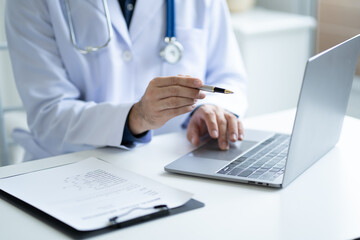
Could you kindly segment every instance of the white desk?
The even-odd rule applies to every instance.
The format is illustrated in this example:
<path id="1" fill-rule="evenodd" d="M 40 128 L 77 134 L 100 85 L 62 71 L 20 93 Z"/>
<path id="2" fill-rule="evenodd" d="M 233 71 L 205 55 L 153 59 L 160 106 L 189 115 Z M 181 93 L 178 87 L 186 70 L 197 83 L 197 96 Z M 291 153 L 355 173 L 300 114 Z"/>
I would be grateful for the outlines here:
<path id="1" fill-rule="evenodd" d="M 171 174 L 164 172 L 163 167 L 178 157 L 191 150 L 192 146 L 188 143 L 183 132 L 154 137 L 152 144 L 130 151 L 124 151 L 116 149 L 101 149 L 60 156 L 7 167 L 0 168 L 0 177 L 47 167 L 83 159 L 89 156 L 95 156 L 100 157 L 119 166 L 175 187 L 195 193 L 194 198 L 205 203 L 205 207 L 192 211 L 160 219 L 95 237 L 95 239 L 253 239 L 348 239 L 360 237 L 360 149 L 359 145 L 360 121 L 354 118 L 346 117 L 342 134 L 340 141 L 336 147 L 286 188 L 279 190 L 256 186 Z M 15 207 L 0 198 L 0 239 L 66 239 L 70 237 L 49 226 L 44 222 Z M 251 119 L 244 121 L 247 127 L 288 132 L 291 130 L 293 110 Z"/>

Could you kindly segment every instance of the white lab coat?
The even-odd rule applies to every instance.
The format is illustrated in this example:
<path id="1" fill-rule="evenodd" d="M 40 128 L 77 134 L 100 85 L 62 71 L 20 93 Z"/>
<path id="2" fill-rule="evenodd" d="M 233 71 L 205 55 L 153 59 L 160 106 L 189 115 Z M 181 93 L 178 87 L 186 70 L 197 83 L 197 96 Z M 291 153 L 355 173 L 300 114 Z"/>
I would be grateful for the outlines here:
<path id="1" fill-rule="evenodd" d="M 131 106 L 141 98 L 150 80 L 158 76 L 166 76 L 184 74 L 200 78 L 207 84 L 228 88 L 237 93 L 232 95 L 208 94 L 206 99 L 198 102 L 198 104 L 210 103 L 219 105 L 243 117 L 246 106 L 246 86 L 244 68 L 230 22 L 228 10 L 224 0 L 176 0 L 176 32 L 178 41 L 184 46 L 183 57 L 179 63 L 172 65 L 163 61 L 158 52 L 163 48 L 166 24 L 166 0 L 137 0 L 129 31 L 128 30 L 117 0 L 108 0 L 109 9 L 114 33 L 108 47 L 100 51 L 84 55 L 78 52 L 71 43 L 68 24 L 63 0 L 58 1 L 50 0 L 9 0 L 6 6 L 6 31 L 17 87 L 26 110 L 30 132 L 18 130 L 12 135 L 27 151 L 26 160 L 45 157 L 104 146 L 121 147 L 124 125 Z M 102 45 L 108 38 L 103 8 L 100 0 L 71 0 L 71 14 L 78 43 L 81 47 Z M 168 122 L 162 129 L 180 129 L 180 121 L 189 115 L 187 114 Z"/>

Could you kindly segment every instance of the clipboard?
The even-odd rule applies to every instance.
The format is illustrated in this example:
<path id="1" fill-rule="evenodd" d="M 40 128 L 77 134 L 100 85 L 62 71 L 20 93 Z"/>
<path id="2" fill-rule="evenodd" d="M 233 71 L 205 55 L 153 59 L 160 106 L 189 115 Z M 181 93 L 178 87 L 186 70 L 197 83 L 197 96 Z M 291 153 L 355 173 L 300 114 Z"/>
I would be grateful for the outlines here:
<path id="1" fill-rule="evenodd" d="M 41 220 L 45 218 L 47 223 L 53 222 L 52 226 L 63 231 L 72 237 L 82 238 L 129 226 L 202 207 L 203 204 L 191 198 L 193 194 L 173 188 L 127 170 L 118 168 L 103 160 L 92 157 L 81 161 L 45 169 L 7 177 L 0 179 L 0 196 L 30 214 L 36 216 Z"/>
<path id="2" fill-rule="evenodd" d="M 183 213 L 193 210 L 201 208 L 205 206 L 205 204 L 192 198 L 188 202 L 181 206 L 177 208 L 167 209 L 166 212 L 163 208 L 160 214 L 150 215 L 145 215 L 141 218 L 134 221 L 129 221 L 121 222 L 116 225 L 106 227 L 98 230 L 88 231 L 79 231 L 57 219 L 21 200 L 1 190 L 0 191 L 0 198 L 4 200 L 10 204 L 20 209 L 26 213 L 34 217 L 50 226 L 55 229 L 67 235 L 72 238 L 77 239 L 83 239 L 100 235 L 123 229 L 129 227 L 136 225 L 145 223 L 151 221 L 155 221 L 158 219 Z"/>

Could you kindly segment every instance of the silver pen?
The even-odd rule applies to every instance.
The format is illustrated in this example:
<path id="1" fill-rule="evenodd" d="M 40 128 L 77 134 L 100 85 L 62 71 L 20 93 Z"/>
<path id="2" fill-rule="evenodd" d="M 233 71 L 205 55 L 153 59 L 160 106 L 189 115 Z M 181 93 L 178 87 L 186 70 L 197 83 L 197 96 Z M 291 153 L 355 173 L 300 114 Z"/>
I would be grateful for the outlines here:
<path id="1" fill-rule="evenodd" d="M 209 92 L 218 93 L 229 94 L 233 94 L 234 92 L 229 90 L 213 86 L 205 85 L 204 85 L 198 89 Z"/>

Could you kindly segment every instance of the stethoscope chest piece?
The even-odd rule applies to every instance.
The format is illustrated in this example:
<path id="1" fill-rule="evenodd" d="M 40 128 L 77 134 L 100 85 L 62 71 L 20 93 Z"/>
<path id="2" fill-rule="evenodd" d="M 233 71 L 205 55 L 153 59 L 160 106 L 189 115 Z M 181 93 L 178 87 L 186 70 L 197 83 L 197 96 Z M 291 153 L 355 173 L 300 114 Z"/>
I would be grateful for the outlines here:
<path id="1" fill-rule="evenodd" d="M 176 38 L 174 37 L 171 38 L 167 37 L 165 39 L 166 45 L 160 52 L 160 56 L 167 62 L 171 64 L 174 64 L 180 61 L 182 57 L 183 49 L 183 47 L 180 42 L 176 41 Z"/>

